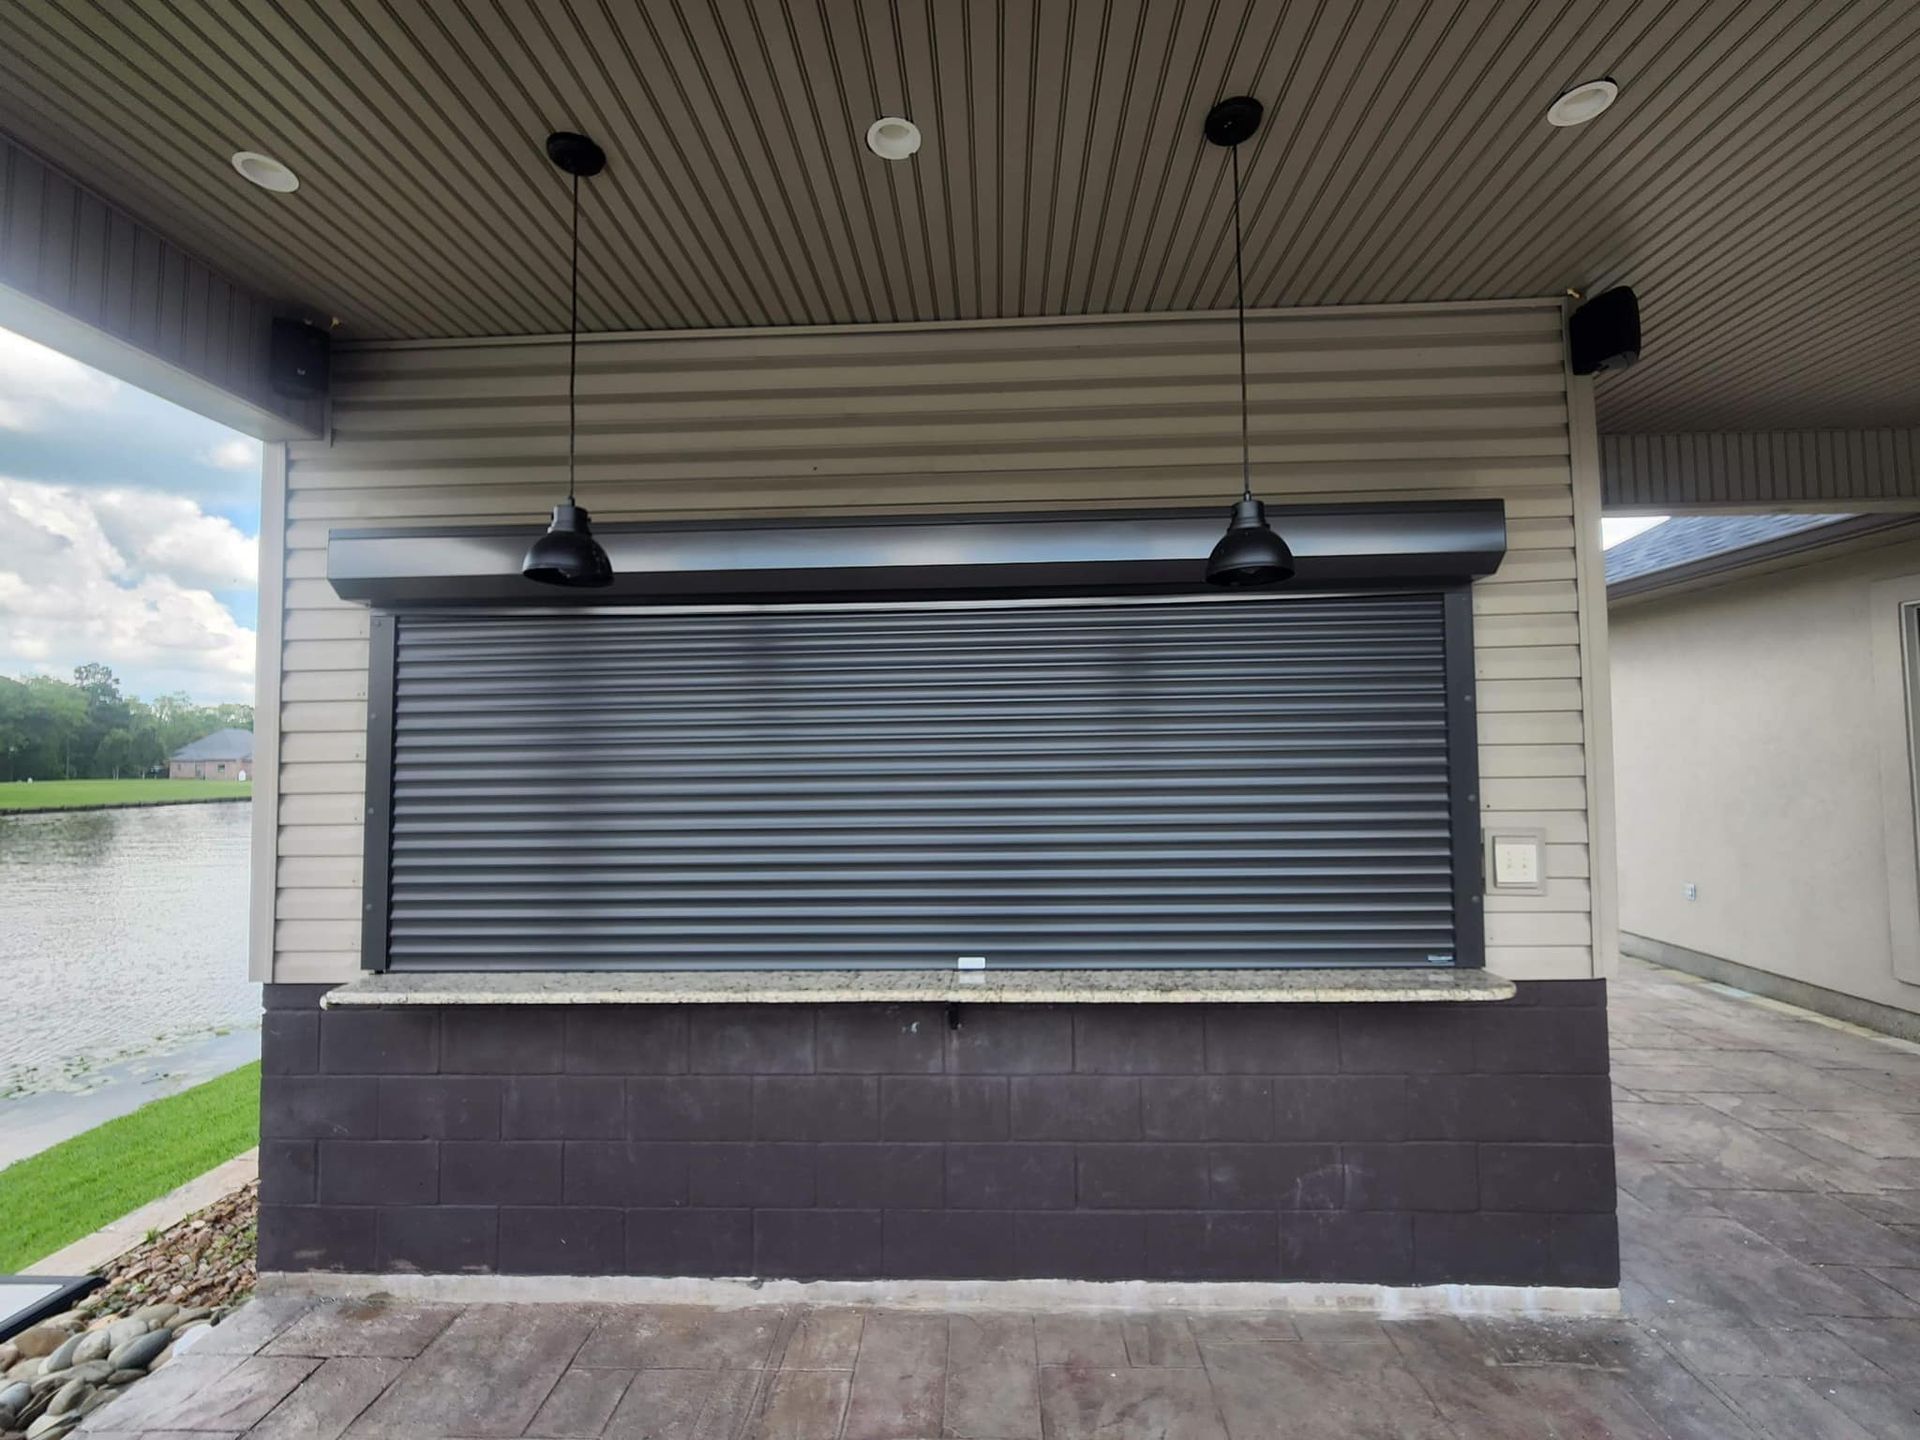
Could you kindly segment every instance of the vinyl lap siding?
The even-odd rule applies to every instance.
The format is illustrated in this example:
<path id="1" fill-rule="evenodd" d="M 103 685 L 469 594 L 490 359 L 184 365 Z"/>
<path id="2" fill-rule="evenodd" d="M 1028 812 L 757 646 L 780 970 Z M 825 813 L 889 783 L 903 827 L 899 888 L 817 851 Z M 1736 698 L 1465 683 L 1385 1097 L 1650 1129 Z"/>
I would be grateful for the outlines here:
<path id="1" fill-rule="evenodd" d="M 879 328 L 592 340 L 581 348 L 580 497 L 599 520 L 1004 510 L 1191 503 L 1230 500 L 1239 460 L 1231 320 L 1182 316 L 937 328 Z M 1507 502 L 1510 550 L 1499 572 L 1474 588 L 1484 819 L 1548 832 L 1548 894 L 1488 900 L 1488 964 L 1515 977 L 1562 978 L 1592 974 L 1586 783 L 1569 437 L 1558 306 L 1541 304 L 1255 315 L 1249 319 L 1256 488 L 1285 502 L 1500 497 Z M 337 598 L 325 578 L 325 542 L 332 527 L 525 522 L 531 536 L 564 486 L 565 345 L 512 343 L 351 349 L 337 355 L 331 441 L 289 445 L 274 978 L 285 983 L 345 979 L 358 971 L 367 612 Z"/>

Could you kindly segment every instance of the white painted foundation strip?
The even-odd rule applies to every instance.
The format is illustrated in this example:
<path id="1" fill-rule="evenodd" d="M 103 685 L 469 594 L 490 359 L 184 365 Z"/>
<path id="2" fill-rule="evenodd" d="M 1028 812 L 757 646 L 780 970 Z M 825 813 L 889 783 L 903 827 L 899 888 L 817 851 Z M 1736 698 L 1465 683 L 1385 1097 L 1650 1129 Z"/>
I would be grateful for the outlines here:
<path id="1" fill-rule="evenodd" d="M 407 1300 L 464 1303 L 602 1303 L 704 1306 L 725 1309 L 775 1305 L 870 1306 L 909 1310 L 1049 1312 L 1134 1311 L 1165 1309 L 1363 1313 L 1391 1319 L 1431 1315 L 1471 1315 L 1521 1317 L 1612 1317 L 1621 1313 L 1618 1289 L 1459 1284 L 1410 1287 L 1341 1283 L 1016 1280 L 974 1281 L 813 1281 L 610 1276 L 599 1277 L 266 1272 L 258 1276 L 258 1295 L 362 1300 L 379 1293 Z"/>

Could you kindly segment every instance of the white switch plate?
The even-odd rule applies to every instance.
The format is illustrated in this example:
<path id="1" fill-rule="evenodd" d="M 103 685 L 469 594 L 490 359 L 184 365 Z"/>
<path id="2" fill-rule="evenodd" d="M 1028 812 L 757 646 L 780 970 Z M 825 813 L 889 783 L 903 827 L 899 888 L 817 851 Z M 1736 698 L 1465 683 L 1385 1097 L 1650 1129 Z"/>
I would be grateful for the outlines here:
<path id="1" fill-rule="evenodd" d="M 1545 893 L 1545 831 L 1535 829 L 1503 830 L 1487 832 L 1485 871 L 1488 890 L 1493 893 Z"/>

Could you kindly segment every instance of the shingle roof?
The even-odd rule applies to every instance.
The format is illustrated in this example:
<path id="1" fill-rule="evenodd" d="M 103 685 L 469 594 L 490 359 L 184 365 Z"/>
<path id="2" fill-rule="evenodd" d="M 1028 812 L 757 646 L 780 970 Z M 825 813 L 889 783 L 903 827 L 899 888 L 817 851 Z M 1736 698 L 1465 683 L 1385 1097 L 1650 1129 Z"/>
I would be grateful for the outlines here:
<path id="1" fill-rule="evenodd" d="M 1671 518 L 1605 551 L 1605 576 L 1609 585 L 1699 562 L 1705 559 L 1771 543 L 1792 535 L 1850 520 L 1852 516 L 1825 514 L 1789 514 L 1781 515 L 1703 515 Z"/>
<path id="2" fill-rule="evenodd" d="M 174 761 L 191 761 L 250 760 L 253 755 L 253 736 L 250 730 L 234 728 L 224 728 L 183 747 L 170 756 Z"/>

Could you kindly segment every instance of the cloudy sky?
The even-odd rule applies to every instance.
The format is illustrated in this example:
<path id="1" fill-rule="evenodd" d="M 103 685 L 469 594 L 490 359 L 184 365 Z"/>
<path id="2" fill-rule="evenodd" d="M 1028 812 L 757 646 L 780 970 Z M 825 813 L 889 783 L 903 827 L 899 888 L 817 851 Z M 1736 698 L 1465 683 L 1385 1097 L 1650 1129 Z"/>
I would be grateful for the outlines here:
<path id="1" fill-rule="evenodd" d="M 128 692 L 145 697 L 181 690 L 202 701 L 252 700 L 261 451 L 259 443 L 4 330 L 0 330 L 0 675 L 44 673 L 67 677 L 76 665 L 97 659 L 113 668 Z"/>

